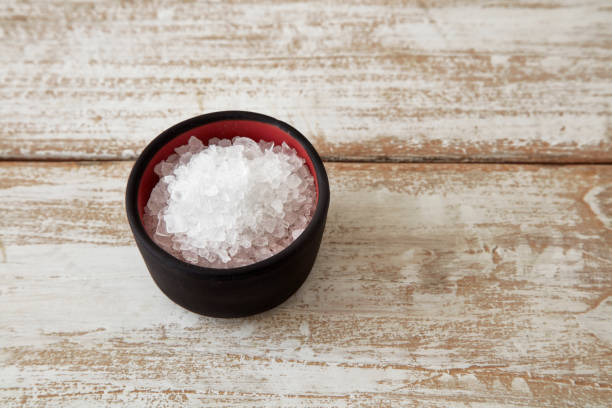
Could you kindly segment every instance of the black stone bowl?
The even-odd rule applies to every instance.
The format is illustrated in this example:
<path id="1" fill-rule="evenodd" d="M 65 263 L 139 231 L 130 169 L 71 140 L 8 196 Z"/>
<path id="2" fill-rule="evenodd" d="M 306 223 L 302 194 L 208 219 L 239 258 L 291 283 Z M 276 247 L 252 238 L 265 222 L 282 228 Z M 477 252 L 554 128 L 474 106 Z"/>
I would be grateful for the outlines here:
<path id="1" fill-rule="evenodd" d="M 256 314 L 277 306 L 291 296 L 304 282 L 311 270 L 318 252 L 325 226 L 330 197 L 328 178 L 322 161 L 310 142 L 299 132 L 288 124 L 264 115 L 245 111 L 223 111 L 198 116 L 182 122 L 163 132 L 148 145 L 137 160 L 130 174 L 126 191 L 126 208 L 128 220 L 138 247 L 152 277 L 160 289 L 172 300 L 181 306 L 196 313 L 217 317 L 237 317 Z M 153 172 L 154 166 L 171 155 L 176 147 L 187 143 L 190 136 L 197 136 L 206 146 L 211 138 L 230 138 L 237 136 L 248 137 L 256 141 L 263 140 L 280 144 L 284 141 L 304 159 L 314 177 L 317 194 L 317 205 L 312 219 L 301 235 L 284 250 L 260 262 L 237 268 L 219 269 L 200 267 L 180 260 L 161 249 L 145 231 L 142 220 L 144 208 L 159 177 Z"/>

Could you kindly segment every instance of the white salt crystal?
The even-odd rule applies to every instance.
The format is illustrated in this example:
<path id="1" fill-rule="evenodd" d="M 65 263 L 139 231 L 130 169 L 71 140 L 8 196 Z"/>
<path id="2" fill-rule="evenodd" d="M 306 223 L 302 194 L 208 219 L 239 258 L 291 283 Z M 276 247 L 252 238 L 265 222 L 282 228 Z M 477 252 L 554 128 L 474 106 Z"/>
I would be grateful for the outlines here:
<path id="1" fill-rule="evenodd" d="M 190 263 L 213 268 L 225 268 L 242 266 L 268 258 L 286 247 L 302 233 L 310 220 L 316 206 L 316 195 L 313 177 L 301 157 L 285 143 L 277 147 L 271 142 L 262 141 L 258 143 L 249 138 L 237 137 L 230 139 L 210 139 L 207 147 L 197 138 L 192 136 L 187 144 L 176 148 L 176 153 L 155 166 L 154 171 L 161 179 L 153 189 L 145 210 L 143 221 L 145 228 L 153 239 L 165 250 L 178 258 Z"/>
<path id="2" fill-rule="evenodd" d="M 252 241 L 252 244 L 256 246 L 261 247 L 265 246 L 268 244 L 268 240 L 267 237 L 266 237 L 262 235 L 262 236 L 255 237 Z"/>
<path id="3" fill-rule="evenodd" d="M 200 139 L 197 138 L 193 136 L 192 135 L 188 141 L 189 151 L 192 153 L 196 153 L 204 149 L 204 146 Z"/>
<path id="4" fill-rule="evenodd" d="M 275 143 L 271 142 L 260 141 L 259 144 L 263 150 L 272 150 L 274 146 L 274 144 Z"/>
<path id="5" fill-rule="evenodd" d="M 156 175 L 161 176 L 163 175 L 161 168 L 163 163 L 165 163 L 166 162 L 161 162 L 156 165 L 155 164 L 154 170 L 153 170 Z"/>
<path id="6" fill-rule="evenodd" d="M 178 147 L 175 149 L 175 151 L 179 156 L 185 155 L 184 154 L 189 151 L 189 146 L 187 145 L 183 145 Z"/>

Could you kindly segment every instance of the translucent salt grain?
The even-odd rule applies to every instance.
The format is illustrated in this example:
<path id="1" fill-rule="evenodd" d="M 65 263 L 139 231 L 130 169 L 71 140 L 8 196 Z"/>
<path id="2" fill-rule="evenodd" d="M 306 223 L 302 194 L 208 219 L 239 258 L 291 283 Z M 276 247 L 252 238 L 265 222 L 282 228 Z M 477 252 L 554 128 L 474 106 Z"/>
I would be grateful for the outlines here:
<path id="1" fill-rule="evenodd" d="M 316 204 L 314 180 L 303 159 L 285 143 L 276 146 L 271 142 L 262 141 L 258 143 L 248 138 L 236 137 L 231 140 L 212 138 L 206 147 L 199 139 L 192 136 L 186 145 L 177 147 L 174 154 L 155 166 L 154 172 L 161 178 L 153 189 L 146 207 L 143 221 L 145 228 L 154 241 L 167 252 L 184 261 L 205 267 L 226 268 L 242 266 L 260 261 L 273 255 L 288 246 L 303 232 L 311 218 Z"/>

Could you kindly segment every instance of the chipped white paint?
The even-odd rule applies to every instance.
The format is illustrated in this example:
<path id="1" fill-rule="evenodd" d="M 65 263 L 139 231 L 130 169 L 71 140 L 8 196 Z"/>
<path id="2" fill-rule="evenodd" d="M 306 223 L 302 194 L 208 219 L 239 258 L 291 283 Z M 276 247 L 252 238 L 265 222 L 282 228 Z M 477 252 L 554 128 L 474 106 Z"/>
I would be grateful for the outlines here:
<path id="1" fill-rule="evenodd" d="M 0 48 L 0 157 L 38 158 L 134 158 L 153 137 L 176 122 L 206 112 L 229 109 L 261 111 L 289 122 L 309 136 L 324 157 L 405 160 L 611 161 L 609 94 L 612 90 L 610 37 L 612 13 L 607 0 L 547 2 L 517 1 L 434 2 L 371 0 L 358 5 L 323 1 L 243 1 L 221 2 L 136 1 L 115 5 L 102 2 L 39 1 L 2 3 L 0 8 L 3 36 Z"/>
<path id="2" fill-rule="evenodd" d="M 518 393 L 519 394 L 531 394 L 530 388 L 529 387 L 527 383 L 523 378 L 517 377 L 512 380 L 512 389 Z"/>
<path id="3" fill-rule="evenodd" d="M 603 234 L 600 222 L 581 200 L 585 189 L 608 185 L 612 174 L 607 166 L 538 167 L 534 166 L 328 164 L 332 190 L 332 204 L 321 252 L 312 273 L 299 292 L 275 310 L 245 319 L 223 320 L 198 316 L 176 306 L 156 288 L 131 240 L 123 212 L 123 188 L 131 163 L 7 163 L 0 165 L 1 236 L 7 259 L 0 267 L 0 406 L 154 405 L 179 406 L 401 406 L 476 406 L 483 403 L 499 406 L 603 406 L 612 398 L 609 317 L 611 312 L 610 235 Z"/>
<path id="4" fill-rule="evenodd" d="M 577 317 L 577 319 L 580 325 L 600 339 L 612 345 L 612 325 L 610 320 L 612 315 L 612 295 L 612 291 L 610 294 L 600 301 L 593 310 L 588 310 Z"/>
<path id="5" fill-rule="evenodd" d="M 589 190 L 587 194 L 585 195 L 584 200 L 588 205 L 604 226 L 606 228 L 612 230 L 612 184 L 608 185 L 602 186 L 596 186 Z"/>

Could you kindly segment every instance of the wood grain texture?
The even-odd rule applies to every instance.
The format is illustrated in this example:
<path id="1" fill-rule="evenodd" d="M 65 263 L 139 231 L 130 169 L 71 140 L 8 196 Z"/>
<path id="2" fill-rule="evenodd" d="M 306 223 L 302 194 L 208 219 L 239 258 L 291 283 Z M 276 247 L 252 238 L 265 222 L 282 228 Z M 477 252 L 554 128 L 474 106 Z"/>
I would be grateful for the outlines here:
<path id="1" fill-rule="evenodd" d="M 293 124 L 312 140 L 322 156 L 330 160 L 570 162 L 612 162 L 611 96 L 612 92 L 612 8 L 609 1 L 463 1 L 459 0 L 419 1 L 363 0 L 346 6 L 340 2 L 276 0 L 205 2 L 153 1 L 120 2 L 35 0 L 26 2 L 4 1 L 0 6 L 0 158 L 33 159 L 133 159 L 151 138 L 178 121 L 206 112 L 229 109 L 258 110 Z"/>
<path id="2" fill-rule="evenodd" d="M 612 166 L 560 166 L 433 164 L 327 164 L 333 196 L 324 240 L 314 270 L 300 291 L 277 309 L 253 317 L 228 321 L 197 316 L 173 304 L 155 287 L 130 237 L 123 209 L 123 190 L 131 163 L 1 163 L 0 167 L 0 235 L 3 247 L 0 277 L 0 406 L 107 406 L 111 405 L 194 406 L 384 406 L 453 407 L 482 406 L 520 407 L 609 406 L 612 396 Z"/>

